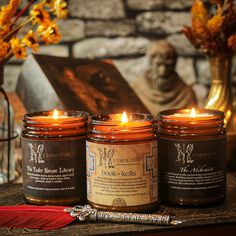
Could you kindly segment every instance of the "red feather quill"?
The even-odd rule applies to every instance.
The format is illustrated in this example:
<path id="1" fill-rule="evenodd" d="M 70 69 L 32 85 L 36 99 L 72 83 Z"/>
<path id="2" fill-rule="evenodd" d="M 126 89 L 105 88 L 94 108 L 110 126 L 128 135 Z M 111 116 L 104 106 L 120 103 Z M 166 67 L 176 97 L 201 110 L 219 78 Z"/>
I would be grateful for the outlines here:
<path id="1" fill-rule="evenodd" d="M 27 228 L 31 228 L 49 230 L 61 228 L 73 222 L 76 218 L 72 217 L 69 212 L 64 212 L 64 209 L 69 207 L 59 206 L 39 206 L 21 205 L 19 206 L 0 206 L 0 227 L 6 227 Z"/>

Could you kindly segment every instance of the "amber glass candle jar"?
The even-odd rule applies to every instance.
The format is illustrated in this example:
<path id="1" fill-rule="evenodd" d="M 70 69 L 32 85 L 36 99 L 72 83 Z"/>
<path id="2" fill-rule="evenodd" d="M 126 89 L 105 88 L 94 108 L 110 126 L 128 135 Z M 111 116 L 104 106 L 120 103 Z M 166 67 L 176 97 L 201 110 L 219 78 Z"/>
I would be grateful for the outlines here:
<path id="1" fill-rule="evenodd" d="M 86 201 L 86 146 L 87 120 L 88 116 L 86 112 L 76 111 L 45 111 L 43 112 L 37 112 L 25 115 L 24 120 L 24 130 L 21 137 L 22 145 L 23 175 L 23 191 L 27 201 L 34 204 L 45 204 L 68 205 Z"/>
<path id="2" fill-rule="evenodd" d="M 98 209 L 104 210 L 128 212 L 149 210 L 155 206 L 158 202 L 157 179 L 157 141 L 155 129 L 155 123 L 152 116 L 143 114 L 128 114 L 126 118 L 122 118 L 122 114 L 112 114 L 108 115 L 102 115 L 92 116 L 89 121 L 89 128 L 87 142 L 87 197 L 89 204 Z"/>
<path id="3" fill-rule="evenodd" d="M 224 200 L 226 192 L 226 130 L 224 126 L 224 113 L 214 110 L 200 110 L 196 112 L 186 109 L 180 110 L 170 110 L 159 113 L 158 118 L 158 130 L 159 138 L 158 142 L 159 146 L 158 150 L 159 162 L 160 186 L 160 197 L 163 201 L 180 205 L 197 206 L 201 205 L 214 204 Z"/>

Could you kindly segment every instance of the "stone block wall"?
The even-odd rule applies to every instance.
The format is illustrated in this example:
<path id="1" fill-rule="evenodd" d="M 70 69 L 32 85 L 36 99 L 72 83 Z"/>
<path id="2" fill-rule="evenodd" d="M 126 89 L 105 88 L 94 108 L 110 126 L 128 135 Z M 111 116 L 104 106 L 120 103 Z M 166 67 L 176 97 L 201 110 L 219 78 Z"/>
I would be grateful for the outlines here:
<path id="1" fill-rule="evenodd" d="M 69 14 L 69 18 L 65 21 L 60 21 L 60 27 L 62 35 L 62 40 L 59 45 L 47 46 L 41 46 L 40 53 L 61 56 L 67 56 L 85 58 L 111 58 L 128 82 L 131 82 L 139 77 L 147 69 L 147 64 L 145 54 L 148 47 L 151 42 L 159 39 L 165 39 L 172 43 L 179 55 L 177 66 L 177 70 L 180 75 L 187 84 L 192 85 L 197 84 L 196 88 L 202 90 L 198 92 L 205 94 L 204 86 L 209 86 L 210 81 L 209 68 L 206 59 L 197 51 L 192 46 L 181 32 L 182 26 L 190 24 L 190 16 L 189 11 L 193 0 L 68 0 Z M 12 60 L 10 65 L 6 66 L 6 85 L 9 91 L 14 89 L 16 78 L 19 72 L 19 67 L 22 62 L 17 60 Z"/>

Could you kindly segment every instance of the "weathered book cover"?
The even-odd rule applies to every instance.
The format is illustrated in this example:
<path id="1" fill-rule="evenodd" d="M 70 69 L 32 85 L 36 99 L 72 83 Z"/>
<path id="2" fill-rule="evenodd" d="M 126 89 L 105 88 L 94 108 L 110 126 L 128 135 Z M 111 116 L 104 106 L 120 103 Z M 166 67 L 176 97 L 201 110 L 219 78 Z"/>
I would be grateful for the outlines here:
<path id="1" fill-rule="evenodd" d="M 66 58 L 42 55 L 30 55 L 23 65 L 22 72 L 18 81 L 16 92 L 29 112 L 59 108 L 83 110 L 92 114 L 103 113 L 119 113 L 125 110 L 128 112 L 141 112 L 148 113 L 147 109 L 126 81 L 112 63 L 106 61 L 85 59 Z"/>

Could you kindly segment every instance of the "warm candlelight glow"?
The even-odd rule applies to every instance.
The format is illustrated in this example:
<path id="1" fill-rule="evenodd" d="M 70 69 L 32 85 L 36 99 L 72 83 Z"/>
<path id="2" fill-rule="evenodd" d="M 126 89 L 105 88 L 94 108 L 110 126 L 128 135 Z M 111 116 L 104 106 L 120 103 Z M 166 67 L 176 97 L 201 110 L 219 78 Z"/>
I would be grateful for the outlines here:
<path id="1" fill-rule="evenodd" d="M 56 108 L 53 113 L 53 119 L 58 119 L 58 112 Z"/>
<path id="2" fill-rule="evenodd" d="M 121 121 L 124 123 L 128 122 L 128 120 L 126 112 L 124 110 Z"/>
<path id="3" fill-rule="evenodd" d="M 172 116 L 180 118 L 186 118 L 195 119 L 193 120 L 197 119 L 205 117 L 205 118 L 213 116 L 212 115 L 212 114 L 205 112 L 198 111 L 194 108 L 193 107 L 190 111 L 190 109 L 186 109 L 180 113 L 176 113 L 172 115 Z"/>
<path id="4" fill-rule="evenodd" d="M 194 108 L 191 109 L 190 117 L 196 117 L 196 112 Z"/>

